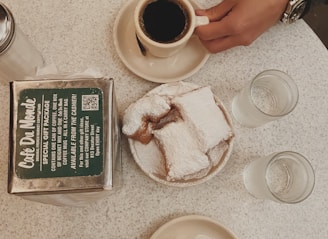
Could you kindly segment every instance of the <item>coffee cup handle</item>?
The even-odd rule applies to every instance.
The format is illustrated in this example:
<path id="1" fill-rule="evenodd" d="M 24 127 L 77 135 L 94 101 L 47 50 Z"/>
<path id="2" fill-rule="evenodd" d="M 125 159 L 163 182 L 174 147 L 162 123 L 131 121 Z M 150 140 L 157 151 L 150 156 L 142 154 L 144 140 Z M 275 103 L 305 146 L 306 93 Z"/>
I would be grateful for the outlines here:
<path id="1" fill-rule="evenodd" d="M 209 18 L 206 16 L 196 16 L 195 27 L 196 27 L 209 24 Z"/>

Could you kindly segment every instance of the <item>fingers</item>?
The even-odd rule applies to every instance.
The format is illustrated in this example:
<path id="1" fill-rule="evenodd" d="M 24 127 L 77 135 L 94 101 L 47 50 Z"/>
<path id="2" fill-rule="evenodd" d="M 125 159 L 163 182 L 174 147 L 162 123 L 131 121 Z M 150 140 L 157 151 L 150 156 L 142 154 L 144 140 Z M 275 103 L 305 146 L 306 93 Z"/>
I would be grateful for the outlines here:
<path id="1" fill-rule="evenodd" d="M 196 14 L 198 15 L 207 16 L 211 22 L 220 20 L 230 12 L 232 8 L 235 4 L 235 0 L 223 0 L 221 3 L 211 8 L 204 10 L 196 10 Z"/>
<path id="2" fill-rule="evenodd" d="M 217 39 L 209 41 L 202 41 L 203 44 L 210 53 L 217 53 L 228 49 L 234 47 L 238 45 L 230 39 L 232 37 L 225 37 L 223 38 Z"/>
<path id="3" fill-rule="evenodd" d="M 233 23 L 228 15 L 236 4 L 236 0 L 223 0 L 221 3 L 211 8 L 204 10 L 196 10 L 196 15 L 204 15 L 208 17 L 211 23 L 195 28 L 195 32 L 199 37 L 201 39 L 206 41 L 224 37 L 228 36 L 233 34 L 234 27 Z"/>
<path id="4" fill-rule="evenodd" d="M 195 30 L 196 35 L 201 39 L 205 41 L 213 40 L 217 38 L 222 38 L 234 34 L 233 29 L 234 29 L 231 24 L 229 18 L 223 18 L 221 21 L 211 22 L 209 24 L 197 27 Z"/>
<path id="5" fill-rule="evenodd" d="M 248 45 L 241 42 L 240 41 L 240 37 L 238 36 L 229 36 L 221 38 L 220 38 L 213 40 L 207 41 L 201 40 L 203 45 L 204 45 L 209 52 L 213 53 L 217 53 L 231 48 L 234 47 L 242 45 Z"/>

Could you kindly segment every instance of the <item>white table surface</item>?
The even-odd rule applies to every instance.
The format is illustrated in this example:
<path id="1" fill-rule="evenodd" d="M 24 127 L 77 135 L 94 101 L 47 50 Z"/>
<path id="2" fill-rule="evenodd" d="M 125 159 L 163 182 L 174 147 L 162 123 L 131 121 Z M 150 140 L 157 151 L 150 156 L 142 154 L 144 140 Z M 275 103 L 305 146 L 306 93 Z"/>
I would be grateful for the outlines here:
<path id="1" fill-rule="evenodd" d="M 210 217 L 226 225 L 241 239 L 328 238 L 328 161 L 327 156 L 328 126 L 328 51 L 303 20 L 291 25 L 276 24 L 248 47 L 239 47 L 211 56 L 203 68 L 196 74 L 186 80 L 201 85 L 211 85 L 213 91 L 223 102 L 231 113 L 231 99 L 241 88 L 245 82 L 263 70 L 275 68 L 286 72 L 294 78 L 298 85 L 300 93 L 300 99 L 297 108 L 287 117 L 259 128 L 253 129 L 244 128 L 235 122 L 236 139 L 233 152 L 227 165 L 219 174 L 207 183 L 197 186 L 183 189 L 164 186 L 153 181 L 140 170 L 134 161 L 129 149 L 126 136 L 122 138 L 124 183 L 121 190 L 114 195 L 82 208 L 58 207 L 29 201 L 7 194 L 8 127 L 9 123 L 9 91 L 7 86 L 0 86 L 0 123 L 0 238 L 123 238 L 135 238 L 146 239 L 162 224 L 181 215 L 198 214 Z M 90 67 L 96 68 L 105 74 L 114 77 L 120 116 L 128 105 L 158 85 L 137 77 L 122 64 L 113 45 L 113 24 L 119 10 L 126 0 L 99 0 L 95 1 L 79 0 L 2 0 L 12 11 L 18 24 L 44 56 L 48 64 L 56 64 L 60 70 L 68 72 L 80 72 Z M 313 194 L 304 202 L 294 205 L 287 205 L 256 199 L 249 195 L 243 185 L 242 174 L 244 166 L 256 157 L 283 150 L 294 150 L 306 155 L 315 168 L 316 184 Z M 198 0 L 202 7 L 209 7 L 218 1 Z"/>

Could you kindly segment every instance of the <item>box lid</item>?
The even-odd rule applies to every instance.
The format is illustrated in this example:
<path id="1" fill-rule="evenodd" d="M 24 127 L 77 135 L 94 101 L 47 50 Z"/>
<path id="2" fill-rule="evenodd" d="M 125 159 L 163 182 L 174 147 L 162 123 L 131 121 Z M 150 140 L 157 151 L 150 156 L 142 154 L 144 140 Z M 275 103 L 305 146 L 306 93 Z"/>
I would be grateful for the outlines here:
<path id="1" fill-rule="evenodd" d="M 118 153 L 113 141 L 118 139 L 114 134 L 120 134 L 117 130 L 116 110 L 113 84 L 113 80 L 108 78 L 82 79 L 19 81 L 11 82 L 11 101 L 10 148 L 8 192 L 16 194 L 42 194 L 72 192 L 89 192 L 107 190 L 111 190 L 113 186 L 113 170 L 115 159 Z"/>

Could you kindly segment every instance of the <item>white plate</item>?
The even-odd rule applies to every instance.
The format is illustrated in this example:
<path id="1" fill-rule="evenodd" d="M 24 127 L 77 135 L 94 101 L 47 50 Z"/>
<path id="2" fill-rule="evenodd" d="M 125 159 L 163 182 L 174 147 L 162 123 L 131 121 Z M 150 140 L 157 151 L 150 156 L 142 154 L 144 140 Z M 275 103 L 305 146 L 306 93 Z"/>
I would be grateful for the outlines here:
<path id="1" fill-rule="evenodd" d="M 192 179 L 185 181 L 167 181 L 165 171 L 164 160 L 162 154 L 153 140 L 146 145 L 139 142 L 140 141 L 134 140 L 129 138 L 129 143 L 130 149 L 134 158 L 136 162 L 144 173 L 154 180 L 158 182 L 169 186 L 182 187 L 197 185 L 209 180 L 213 177 L 220 171 L 221 171 L 226 164 L 229 159 L 232 152 L 233 145 L 234 139 L 234 135 L 228 143 L 229 147 L 224 153 L 222 157 L 215 159 L 217 163 L 209 172 L 206 176 L 198 179 Z M 163 95 L 170 96 L 174 96 L 190 91 L 199 87 L 198 85 L 187 82 L 180 81 L 182 82 L 175 82 L 161 85 L 148 92 L 146 95 L 153 94 Z M 233 132 L 232 122 L 230 117 L 227 111 L 224 106 L 217 97 L 215 97 L 217 105 L 223 110 L 228 122 L 231 127 Z"/>
<path id="2" fill-rule="evenodd" d="M 166 58 L 160 58 L 154 57 L 148 54 L 144 57 L 141 53 L 136 40 L 134 23 L 133 22 L 133 13 L 137 0 L 130 0 L 121 8 L 115 21 L 113 34 L 114 36 L 114 45 L 121 60 L 129 70 L 144 79 L 154 82 L 161 83 L 165 83 L 177 81 L 185 79 L 196 73 L 206 62 L 210 55 L 196 36 L 193 36 L 186 46 L 180 52 L 180 53 L 174 56 Z M 197 4 L 192 2 L 195 8 L 199 8 Z"/>
<path id="3" fill-rule="evenodd" d="M 204 216 L 194 215 L 188 215 L 190 216 L 185 216 L 174 219 L 165 224 L 158 229 L 149 239 L 236 239 L 236 236 L 228 229 L 216 221 L 210 218 Z"/>

